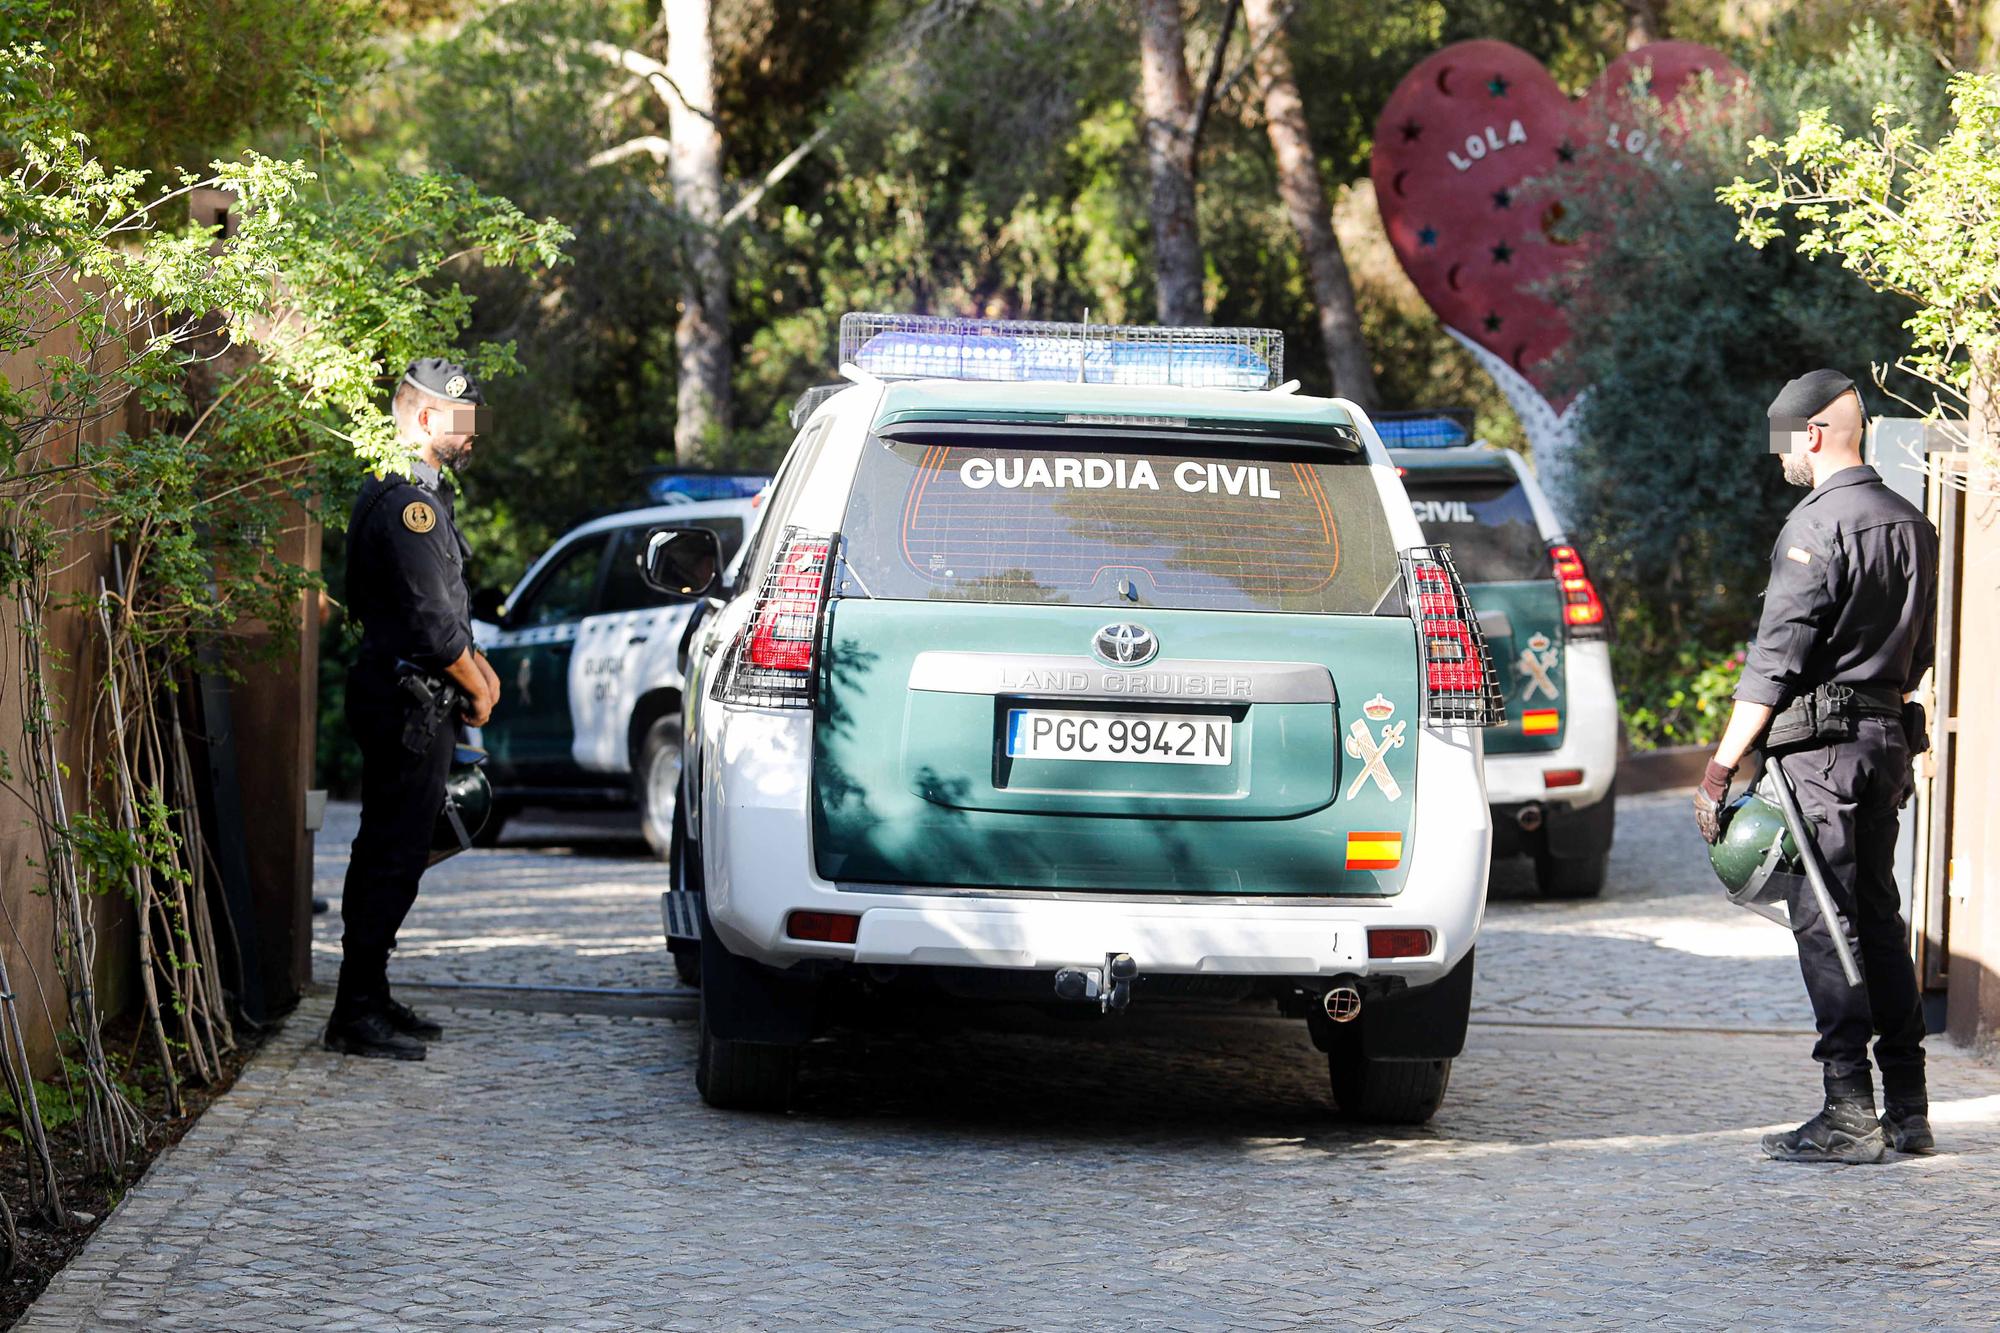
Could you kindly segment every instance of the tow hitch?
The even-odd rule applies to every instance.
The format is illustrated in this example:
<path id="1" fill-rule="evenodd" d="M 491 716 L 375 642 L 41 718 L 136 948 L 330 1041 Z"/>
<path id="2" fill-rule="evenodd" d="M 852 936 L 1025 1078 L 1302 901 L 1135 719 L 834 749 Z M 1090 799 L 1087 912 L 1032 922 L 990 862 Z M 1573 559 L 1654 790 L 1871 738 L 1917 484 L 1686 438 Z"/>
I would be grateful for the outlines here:
<path id="1" fill-rule="evenodd" d="M 1102 1011 L 1122 1011 L 1130 1005 L 1132 993 L 1132 983 L 1139 973 L 1136 962 L 1129 953 L 1108 954 L 1102 967 L 1063 968 L 1054 975 L 1054 990 L 1059 999 L 1074 1002 L 1098 1001 Z"/>

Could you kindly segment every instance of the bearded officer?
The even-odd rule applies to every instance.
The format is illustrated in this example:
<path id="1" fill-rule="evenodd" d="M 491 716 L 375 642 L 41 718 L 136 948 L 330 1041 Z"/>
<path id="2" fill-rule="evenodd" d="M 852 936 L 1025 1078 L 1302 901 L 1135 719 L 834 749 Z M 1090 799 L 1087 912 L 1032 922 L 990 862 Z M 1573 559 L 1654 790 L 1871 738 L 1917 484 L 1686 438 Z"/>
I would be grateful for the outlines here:
<path id="1" fill-rule="evenodd" d="M 342 899 L 343 957 L 334 1009 L 324 1039 L 330 1049 L 363 1056 L 420 1060 L 443 1029 L 391 997 L 385 969 L 400 926 L 415 900 L 442 804 L 457 733 L 455 713 L 472 726 L 484 725 L 499 697 L 498 679 L 473 642 L 464 564 L 470 550 L 454 524 L 454 492 L 442 474 L 466 466 L 484 413 L 480 389 L 466 368 L 439 358 L 424 358 L 409 366 L 395 392 L 391 407 L 400 440 L 411 456 L 404 468 L 372 477 L 361 486 L 347 530 L 347 599 L 364 628 L 359 656 L 347 682 L 348 724 L 363 754 L 361 825 L 353 845 Z"/>
<path id="2" fill-rule="evenodd" d="M 1850 987 L 1812 893 L 1800 891 L 1788 905 L 1805 984 L 1814 1010 L 1825 1091 L 1824 1109 L 1796 1130 L 1764 1136 L 1764 1151 L 1789 1162 L 1878 1162 L 1887 1146 L 1906 1153 L 1934 1150 L 1927 1109 L 1921 1001 L 1892 867 L 1899 811 L 1912 789 L 1912 757 L 1927 747 L 1921 706 L 1908 701 L 1933 661 L 1939 543 L 1922 512 L 1891 491 L 1860 455 L 1866 413 L 1851 379 L 1823 368 L 1789 382 L 1769 408 L 1774 451 L 1782 449 L 1785 479 L 1812 490 L 1792 511 L 1776 542 L 1760 625 L 1746 660 L 1730 720 L 1695 799 L 1697 823 L 1706 841 L 1717 842 L 1731 779 L 1747 751 L 1763 737 L 1766 754 L 1790 778 L 1818 849 L 1851 951 L 1861 962 L 1866 984 Z M 1883 1084 L 1884 1114 L 1876 1117 L 1868 1045 L 1872 1034 Z"/>

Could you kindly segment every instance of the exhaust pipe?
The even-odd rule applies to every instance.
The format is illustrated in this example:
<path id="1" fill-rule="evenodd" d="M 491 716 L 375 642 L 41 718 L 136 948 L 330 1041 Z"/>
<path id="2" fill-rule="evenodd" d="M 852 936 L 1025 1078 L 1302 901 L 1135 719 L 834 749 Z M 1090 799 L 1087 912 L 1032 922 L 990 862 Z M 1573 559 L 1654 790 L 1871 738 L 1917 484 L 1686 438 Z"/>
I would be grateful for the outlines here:
<path id="1" fill-rule="evenodd" d="M 1363 998 L 1357 987 L 1347 984 L 1338 984 L 1327 990 L 1323 997 L 1324 1012 L 1330 1021 L 1340 1024 L 1352 1022 L 1360 1016 Z"/>
<path id="2" fill-rule="evenodd" d="M 1517 824 L 1522 831 L 1531 833 L 1539 829 L 1544 821 L 1544 810 L 1539 804 L 1530 804 L 1521 808 L 1517 815 Z"/>

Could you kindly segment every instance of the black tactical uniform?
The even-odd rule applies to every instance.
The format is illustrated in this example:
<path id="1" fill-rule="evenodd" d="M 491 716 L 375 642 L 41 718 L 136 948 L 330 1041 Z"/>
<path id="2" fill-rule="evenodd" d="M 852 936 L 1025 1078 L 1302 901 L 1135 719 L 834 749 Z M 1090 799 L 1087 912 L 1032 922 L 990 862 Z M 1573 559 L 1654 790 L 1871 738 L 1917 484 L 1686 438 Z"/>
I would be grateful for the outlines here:
<path id="1" fill-rule="evenodd" d="M 1921 512 L 1887 487 L 1873 467 L 1853 466 L 1829 476 L 1794 508 L 1776 542 L 1761 620 L 1735 698 L 1780 710 L 1765 738 L 1765 751 L 1789 776 L 1812 831 L 1866 985 L 1849 987 L 1811 892 L 1801 891 L 1788 906 L 1819 1037 L 1814 1053 L 1823 1068 L 1829 1102 L 1873 1103 L 1867 1043 L 1873 1033 L 1890 1120 L 1925 1110 L 1924 1021 L 1892 864 L 1900 808 L 1911 792 L 1912 736 L 1906 733 L 1903 696 L 1915 689 L 1934 658 L 1938 544 L 1936 532 Z"/>
<path id="2" fill-rule="evenodd" d="M 347 723 L 363 755 L 361 825 L 352 849 L 343 895 L 343 960 L 328 1040 L 330 1045 L 355 1022 L 376 1015 L 406 1037 L 439 1035 L 440 1029 L 390 999 L 386 965 L 427 863 L 457 736 L 456 709 L 424 711 L 403 678 L 414 673 L 442 695 L 446 668 L 472 647 L 470 595 L 463 568 L 470 550 L 454 524 L 454 492 L 433 466 L 414 458 L 405 471 L 368 478 L 356 499 L 347 532 L 347 601 L 364 628 L 360 652 L 347 680 Z M 478 402 L 478 389 L 460 367 L 429 359 L 412 366 L 408 378 L 436 397 L 467 405 Z M 338 1048 L 421 1059 L 423 1047 L 412 1041 L 381 1041 L 364 1030 Z"/>

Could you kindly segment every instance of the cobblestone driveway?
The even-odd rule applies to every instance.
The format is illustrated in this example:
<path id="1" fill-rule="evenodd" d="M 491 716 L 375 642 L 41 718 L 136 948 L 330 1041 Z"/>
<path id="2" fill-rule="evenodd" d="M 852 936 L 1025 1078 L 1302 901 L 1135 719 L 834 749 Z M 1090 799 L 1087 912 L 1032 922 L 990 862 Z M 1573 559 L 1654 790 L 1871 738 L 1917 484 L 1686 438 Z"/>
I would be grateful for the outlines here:
<path id="1" fill-rule="evenodd" d="M 430 992 L 453 1031 L 422 1066 L 392 1066 L 331 1056 L 311 1043 L 326 1000 L 309 1003 L 181 1145 L 162 1158 L 29 1316 L 26 1329 L 925 1327 L 979 1329 L 1128 1325 L 1159 1328 L 1970 1327 L 2000 1324 L 2000 1071 L 1939 1045 L 1933 1053 L 1935 1113 L 1946 1154 L 1869 1169 L 1804 1169 L 1760 1161 L 1756 1134 L 1802 1115 L 1816 1097 L 1798 978 L 1782 932 L 1717 903 L 1686 825 L 1681 796 L 1624 801 L 1613 889 L 1599 904 L 1539 904 L 1519 872 L 1500 876 L 1481 952 L 1477 1024 L 1442 1113 L 1425 1131 L 1350 1131 L 1326 1117 L 1323 1068 L 1297 1026 L 1235 1017 L 1166 1022 L 1156 1009 L 1114 1024 L 839 1036 L 812 1051 L 794 1116 L 721 1116 L 694 1099 L 690 1025 L 661 1018 L 470 1007 L 471 993 Z M 419 903 L 399 978 L 666 989 L 673 983 L 657 935 L 657 871 L 618 843 L 572 853 L 510 848 L 458 858 Z M 322 891 L 337 892 L 342 846 L 328 838 Z"/>

